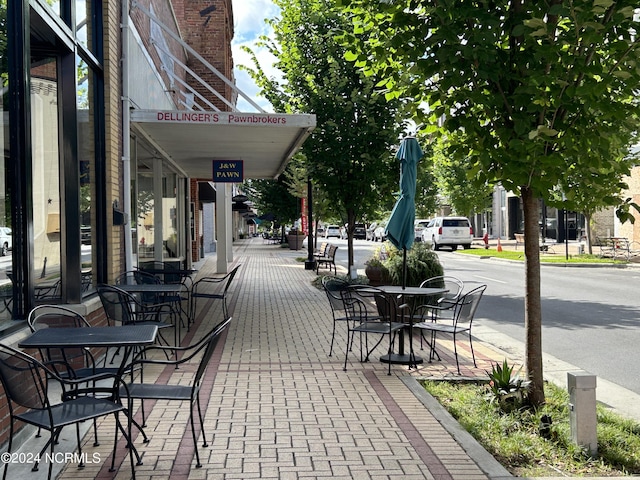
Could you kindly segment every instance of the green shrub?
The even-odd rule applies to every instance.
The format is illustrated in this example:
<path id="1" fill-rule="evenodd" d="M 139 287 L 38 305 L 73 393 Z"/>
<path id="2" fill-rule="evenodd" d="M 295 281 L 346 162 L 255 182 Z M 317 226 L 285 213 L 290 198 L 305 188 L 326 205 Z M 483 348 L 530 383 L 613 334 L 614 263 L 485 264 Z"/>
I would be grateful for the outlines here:
<path id="1" fill-rule="evenodd" d="M 439 261 L 437 254 L 430 249 L 428 244 L 421 242 L 416 242 L 413 246 L 407 253 L 407 271 L 406 286 L 419 286 L 425 280 L 432 277 L 443 275 L 443 268 Z M 401 285 L 403 273 L 403 252 L 389 244 L 386 249 L 388 253 L 388 258 L 383 262 L 388 271 L 391 282 L 395 285 Z"/>

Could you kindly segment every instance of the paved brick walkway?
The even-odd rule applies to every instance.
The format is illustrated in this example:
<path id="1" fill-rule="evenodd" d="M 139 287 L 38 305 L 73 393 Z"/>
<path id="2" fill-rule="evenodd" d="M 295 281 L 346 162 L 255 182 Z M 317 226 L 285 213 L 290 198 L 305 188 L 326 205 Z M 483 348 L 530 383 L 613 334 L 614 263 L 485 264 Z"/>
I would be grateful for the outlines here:
<path id="1" fill-rule="evenodd" d="M 325 294 L 311 285 L 315 272 L 306 270 L 296 258 L 306 254 L 282 249 L 276 245 L 266 245 L 258 238 L 236 242 L 234 264 L 242 264 L 233 286 L 229 308 L 234 320 L 218 347 L 201 393 L 207 405 L 205 431 L 209 447 L 198 446 L 204 468 L 196 469 L 186 403 L 146 402 L 148 415 L 146 431 L 151 440 L 145 445 L 139 435 L 134 441 L 145 463 L 135 468 L 137 479 L 323 479 L 450 479 L 475 480 L 489 477 L 407 385 L 420 377 L 456 375 L 450 341 L 438 341 L 442 362 L 425 363 L 416 369 L 393 365 L 391 377 L 387 375 L 387 365 L 377 361 L 361 364 L 355 351 L 350 354 L 347 372 L 343 371 L 346 335 L 339 325 L 333 357 L 327 357 L 331 338 L 332 319 Z M 60 478 L 131 478 L 124 442 L 119 445 L 117 463 L 121 465 L 117 474 L 108 472 L 111 446 L 108 419 L 101 424 L 102 446 L 94 447 L 90 434 L 85 440 L 86 453 L 99 453 L 101 461 L 78 470 L 74 464 L 67 465 Z M 183 339 L 183 344 L 189 344 L 222 319 L 220 302 L 209 301 L 198 304 L 196 323 Z M 467 350 L 461 349 L 461 367 L 465 376 L 484 376 L 492 361 L 503 357 L 476 341 L 478 368 L 474 368 Z M 186 367 L 145 372 L 147 381 L 157 374 L 158 381 L 188 383 L 194 369 Z M 209 257 L 199 269 L 198 276 L 214 274 L 216 257 Z"/>

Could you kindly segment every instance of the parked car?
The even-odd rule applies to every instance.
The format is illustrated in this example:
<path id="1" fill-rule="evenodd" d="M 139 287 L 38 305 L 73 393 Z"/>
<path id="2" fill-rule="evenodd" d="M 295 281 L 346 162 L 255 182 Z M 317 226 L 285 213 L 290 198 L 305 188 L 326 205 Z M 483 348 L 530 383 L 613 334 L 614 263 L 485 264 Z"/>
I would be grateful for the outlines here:
<path id="1" fill-rule="evenodd" d="M 365 225 L 361 223 L 357 223 L 354 227 L 354 231 L 353 236 L 354 239 L 366 239 L 366 229 Z"/>
<path id="2" fill-rule="evenodd" d="M 414 223 L 414 235 L 415 233 L 414 240 L 417 241 L 421 241 L 422 239 L 422 233 L 423 231 L 431 220 L 427 219 L 416 219 Z"/>
<path id="3" fill-rule="evenodd" d="M 469 219 L 465 217 L 435 217 L 422 232 L 422 240 L 430 242 L 434 250 L 439 250 L 443 245 L 450 246 L 452 250 L 456 250 L 458 245 L 462 245 L 465 249 L 470 249 L 473 238 L 473 231 Z"/>
<path id="4" fill-rule="evenodd" d="M 5 257 L 12 248 L 12 233 L 11 228 L 7 227 L 0 227 L 0 255 Z"/>
<path id="5" fill-rule="evenodd" d="M 386 239 L 386 233 L 385 235 L 386 225 L 384 224 L 379 224 L 374 231 L 374 236 L 373 240 L 376 241 L 384 242 Z"/>
<path id="6" fill-rule="evenodd" d="M 330 225 L 325 228 L 324 238 L 328 238 L 333 237 L 341 238 L 341 231 L 339 226 L 335 225 Z"/>
<path id="7" fill-rule="evenodd" d="M 366 230 L 366 240 L 371 241 L 375 240 L 374 239 L 374 233 L 377 226 L 377 222 L 370 223 Z"/>

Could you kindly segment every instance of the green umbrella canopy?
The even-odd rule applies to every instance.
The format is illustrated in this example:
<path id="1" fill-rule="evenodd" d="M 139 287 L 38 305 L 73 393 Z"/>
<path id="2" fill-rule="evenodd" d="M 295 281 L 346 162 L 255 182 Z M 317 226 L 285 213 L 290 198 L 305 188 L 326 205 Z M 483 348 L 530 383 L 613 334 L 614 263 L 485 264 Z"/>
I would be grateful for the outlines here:
<path id="1" fill-rule="evenodd" d="M 417 162 L 424 155 L 417 141 L 414 137 L 406 137 L 402 142 L 396 156 L 400 161 L 401 170 L 400 177 L 400 195 L 393 209 L 386 228 L 386 233 L 387 237 L 396 248 L 403 250 L 410 249 L 414 241 L 415 201 L 416 182 L 417 172 Z"/>

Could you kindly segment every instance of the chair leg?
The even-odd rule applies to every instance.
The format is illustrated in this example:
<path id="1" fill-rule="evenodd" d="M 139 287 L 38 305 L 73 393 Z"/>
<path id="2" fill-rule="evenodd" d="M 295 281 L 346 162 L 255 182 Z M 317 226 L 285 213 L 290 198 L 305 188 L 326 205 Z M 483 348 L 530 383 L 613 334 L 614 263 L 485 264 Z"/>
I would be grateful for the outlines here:
<path id="1" fill-rule="evenodd" d="M 7 451 L 10 454 L 12 450 L 13 432 L 13 421 L 14 420 L 10 419 L 10 423 L 9 436 Z M 3 462 L 5 463 L 4 467 L 3 480 L 6 480 L 9 462 Z"/>
<path id="2" fill-rule="evenodd" d="M 477 368 L 477 366 L 475 358 L 475 354 L 474 354 L 472 338 L 469 332 L 469 338 L 470 348 L 471 350 L 474 367 Z"/>
<path id="3" fill-rule="evenodd" d="M 77 447 L 80 460 L 80 462 L 78 466 L 79 468 L 83 468 L 85 466 L 83 461 L 82 452 L 82 447 L 81 443 L 80 432 L 79 423 L 76 423 L 76 431 Z"/>
<path id="4" fill-rule="evenodd" d="M 196 468 L 200 468 L 203 466 L 200 462 L 196 435 L 195 430 L 195 423 L 193 411 L 193 405 L 191 405 L 190 412 L 190 422 L 191 428 L 194 447 L 196 458 Z"/>
<path id="5" fill-rule="evenodd" d="M 332 351 L 334 343 L 336 328 L 336 323 L 335 318 L 333 322 L 333 327 L 331 343 L 330 348 L 329 356 L 331 357 L 332 355 Z"/>
<path id="6" fill-rule="evenodd" d="M 347 329 L 347 344 L 345 352 L 345 359 L 344 364 L 343 371 L 347 371 L 347 363 L 349 350 L 349 346 L 352 341 L 352 337 L 355 333 L 356 332 L 351 332 Z"/>
<path id="7" fill-rule="evenodd" d="M 453 336 L 454 352 L 456 363 L 457 371 L 458 375 L 461 375 L 459 364 L 458 356 L 457 352 L 456 335 L 454 331 Z"/>
<path id="8" fill-rule="evenodd" d="M 199 396 L 197 399 L 197 406 L 199 419 L 201 428 L 201 432 L 203 437 L 203 442 L 202 446 L 204 447 L 208 447 L 207 439 L 205 431 L 204 423 L 203 418 L 201 406 Z"/>

